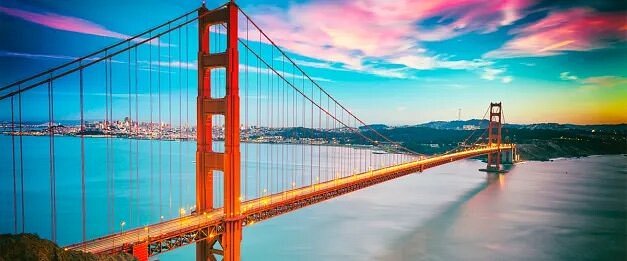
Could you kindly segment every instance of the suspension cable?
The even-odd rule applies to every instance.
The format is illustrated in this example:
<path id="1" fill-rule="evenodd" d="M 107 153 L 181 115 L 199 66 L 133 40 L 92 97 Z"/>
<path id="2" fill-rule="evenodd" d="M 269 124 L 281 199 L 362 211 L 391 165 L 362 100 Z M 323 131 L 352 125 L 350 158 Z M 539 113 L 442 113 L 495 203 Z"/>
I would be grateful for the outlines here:
<path id="1" fill-rule="evenodd" d="M 339 105 L 341 109 L 345 110 L 350 115 L 356 119 L 363 125 L 371 131 L 381 137 L 386 141 L 394 144 L 395 142 L 391 140 L 377 131 L 372 126 L 368 125 L 347 109 L 334 98 L 325 90 L 299 66 L 280 48 L 278 46 L 252 19 L 252 18 L 241 9 L 238 9 L 262 35 L 284 56 L 310 81 L 326 95 Z M 404 150 L 412 154 L 420 155 L 419 153 L 415 152 L 404 147 L 399 146 Z"/>

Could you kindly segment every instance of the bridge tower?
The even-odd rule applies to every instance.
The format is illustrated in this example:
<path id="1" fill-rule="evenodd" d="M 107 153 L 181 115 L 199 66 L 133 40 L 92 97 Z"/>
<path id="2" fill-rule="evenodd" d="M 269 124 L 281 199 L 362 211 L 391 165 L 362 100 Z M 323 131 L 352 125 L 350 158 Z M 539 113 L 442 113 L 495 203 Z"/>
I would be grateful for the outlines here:
<path id="1" fill-rule="evenodd" d="M 493 170 L 500 171 L 501 155 L 501 150 L 500 150 L 502 138 L 502 103 L 500 102 L 498 103 L 491 103 L 489 111 L 490 117 L 488 128 L 488 146 L 494 146 L 499 148 L 497 152 L 492 153 L 488 154 L 487 169 L 488 171 Z"/>
<path id="2" fill-rule="evenodd" d="M 197 243 L 197 260 L 214 260 L 214 253 L 222 253 L 225 260 L 240 260 L 240 246 L 242 235 L 242 221 L 240 205 L 240 185 L 241 181 L 240 172 L 240 103 L 238 83 L 238 52 L 237 48 L 238 36 L 238 8 L 232 0 L 224 7 L 210 11 L 203 5 L 199 10 L 199 38 L 198 71 L 197 122 L 196 183 L 196 203 L 197 214 L 213 210 L 213 171 L 222 171 L 224 176 L 224 208 L 225 222 L 224 233 L 218 238 L 210 238 Z M 227 30 L 227 46 L 225 51 L 221 53 L 210 53 L 210 26 L 218 24 L 226 24 Z M 214 115 L 223 115 L 225 123 L 224 140 L 224 152 L 214 152 L 212 141 L 212 120 Z M 224 97 L 211 97 L 211 70 L 215 68 L 224 68 L 226 73 L 226 93 Z M 217 241 L 222 247 L 222 251 L 212 249 Z"/>

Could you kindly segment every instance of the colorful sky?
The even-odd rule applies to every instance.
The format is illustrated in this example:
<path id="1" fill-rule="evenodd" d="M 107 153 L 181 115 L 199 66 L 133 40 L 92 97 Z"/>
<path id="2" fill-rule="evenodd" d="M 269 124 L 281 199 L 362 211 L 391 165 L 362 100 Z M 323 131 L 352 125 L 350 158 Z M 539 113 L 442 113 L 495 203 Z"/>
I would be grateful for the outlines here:
<path id="1" fill-rule="evenodd" d="M 289 51 L 308 73 L 322 80 L 320 84 L 368 123 L 413 124 L 429 121 L 457 119 L 459 108 L 463 119 L 480 118 L 490 101 L 503 101 L 506 121 L 517 123 L 550 122 L 587 124 L 606 123 L 627 123 L 627 5 L 626 1 L 528 0 L 496 1 L 474 0 L 389 0 L 300 0 L 296 1 L 242 0 L 237 3 L 283 48 Z M 3 39 L 0 43 L 0 85 L 5 85 L 128 37 L 199 6 L 200 1 L 77 1 L 27 1 L 5 0 L 0 3 L 0 31 Z M 216 6 L 222 3 L 210 1 L 207 6 Z"/>

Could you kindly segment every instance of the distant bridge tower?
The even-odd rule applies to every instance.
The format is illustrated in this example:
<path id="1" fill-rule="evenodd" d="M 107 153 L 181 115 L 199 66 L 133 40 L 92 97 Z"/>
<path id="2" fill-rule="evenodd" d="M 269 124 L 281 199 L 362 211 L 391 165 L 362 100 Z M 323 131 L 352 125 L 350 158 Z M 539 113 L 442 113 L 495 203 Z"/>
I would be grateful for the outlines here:
<path id="1" fill-rule="evenodd" d="M 197 243 L 197 260 L 214 260 L 213 253 L 223 253 L 223 260 L 240 260 L 240 246 L 242 235 L 242 221 L 240 205 L 240 186 L 241 182 L 240 171 L 240 103 L 238 83 L 238 52 L 237 48 L 238 34 L 238 8 L 233 2 L 229 2 L 225 7 L 210 11 L 205 8 L 204 4 L 199 10 L 199 38 L 198 71 L 197 121 L 196 186 L 196 207 L 198 213 L 208 212 L 213 209 L 213 171 L 222 171 L 224 176 L 224 208 L 225 222 L 224 233 L 219 237 L 210 237 Z M 227 49 L 221 53 L 210 53 L 210 26 L 218 24 L 226 24 L 227 30 Z M 223 115 L 225 123 L 224 140 L 224 152 L 217 152 L 213 150 L 212 133 L 212 120 L 214 115 Z M 211 71 L 215 68 L 224 68 L 226 72 L 226 93 L 224 97 L 211 97 Z M 222 252 L 212 248 L 217 241 L 222 247 Z"/>
<path id="2" fill-rule="evenodd" d="M 500 148 L 501 147 L 502 135 L 502 106 L 501 102 L 497 103 L 490 103 L 490 115 L 488 129 L 488 146 L 492 147 L 493 146 Z M 488 154 L 487 170 L 500 170 L 501 155 L 500 149 L 496 152 Z"/>

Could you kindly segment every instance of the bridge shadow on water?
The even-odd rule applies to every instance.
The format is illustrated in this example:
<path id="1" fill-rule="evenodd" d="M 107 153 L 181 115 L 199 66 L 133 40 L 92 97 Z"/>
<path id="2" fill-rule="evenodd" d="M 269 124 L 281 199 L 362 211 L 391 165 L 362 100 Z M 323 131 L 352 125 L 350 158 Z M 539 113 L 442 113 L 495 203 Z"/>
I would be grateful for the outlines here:
<path id="1" fill-rule="evenodd" d="M 466 206 L 471 207 L 470 202 L 481 193 L 493 189 L 498 189 L 504 184 L 507 174 L 489 173 L 479 172 L 478 175 L 485 175 L 485 182 L 480 183 L 479 185 L 463 194 L 455 201 L 446 206 L 443 211 L 429 219 L 414 230 L 407 232 L 406 236 L 400 237 L 397 241 L 388 244 L 388 252 L 373 259 L 378 260 L 454 260 L 447 255 L 440 255 L 447 252 L 449 248 L 450 240 L 446 238 L 449 233 L 455 233 L 453 224 L 464 214 Z"/>

